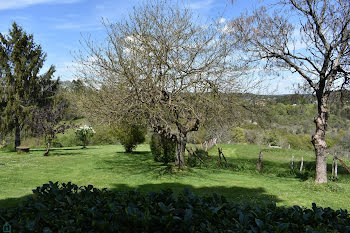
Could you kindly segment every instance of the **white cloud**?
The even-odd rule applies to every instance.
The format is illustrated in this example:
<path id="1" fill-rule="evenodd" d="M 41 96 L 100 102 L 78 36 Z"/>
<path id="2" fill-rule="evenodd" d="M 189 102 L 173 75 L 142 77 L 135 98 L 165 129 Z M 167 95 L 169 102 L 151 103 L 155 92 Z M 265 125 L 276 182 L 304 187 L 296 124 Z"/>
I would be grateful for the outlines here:
<path id="1" fill-rule="evenodd" d="M 59 24 L 55 26 L 56 29 L 63 30 L 71 30 L 88 31 L 93 31 L 102 30 L 103 28 L 101 25 L 97 24 L 89 24 L 77 23 L 68 22 L 60 24 Z"/>
<path id="2" fill-rule="evenodd" d="M 68 80 L 74 78 L 77 71 L 81 66 L 79 63 L 75 62 L 65 62 L 57 64 L 56 69 L 55 75 L 58 77 L 58 76 L 62 78 L 62 80 Z"/>
<path id="3" fill-rule="evenodd" d="M 187 5 L 188 8 L 196 10 L 199 9 L 210 9 L 212 6 L 214 2 L 214 0 L 203 0 L 195 2 L 194 2 Z"/>
<path id="4" fill-rule="evenodd" d="M 50 3 L 51 4 L 68 4 L 75 3 L 82 0 L 0 0 L 0 10 L 14 9 L 19 8 L 23 8 L 31 5 L 44 4 Z"/>
<path id="5" fill-rule="evenodd" d="M 17 21 L 18 20 L 26 21 L 30 20 L 30 18 L 25 16 L 15 16 L 13 17 L 12 18 L 12 19 Z"/>
<path id="6" fill-rule="evenodd" d="M 220 18 L 218 22 L 221 24 L 225 23 L 226 21 L 226 19 L 224 18 Z"/>

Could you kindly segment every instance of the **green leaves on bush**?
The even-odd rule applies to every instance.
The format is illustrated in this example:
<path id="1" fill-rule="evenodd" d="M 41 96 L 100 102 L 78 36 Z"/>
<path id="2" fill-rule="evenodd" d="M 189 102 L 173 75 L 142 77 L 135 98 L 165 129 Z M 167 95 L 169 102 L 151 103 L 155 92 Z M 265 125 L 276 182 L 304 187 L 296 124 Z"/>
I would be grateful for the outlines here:
<path id="1" fill-rule="evenodd" d="M 199 165 L 200 163 L 199 159 L 203 161 L 206 161 L 209 157 L 209 156 L 208 152 L 202 149 L 198 149 L 198 147 L 194 152 L 196 156 L 192 156 L 188 158 L 188 163 L 187 161 L 188 166 L 193 167 L 195 167 Z"/>
<path id="2" fill-rule="evenodd" d="M 168 139 L 167 139 L 156 133 L 154 133 L 151 138 L 150 147 L 153 156 L 155 161 L 158 162 L 163 162 L 164 164 L 168 164 L 169 162 L 173 162 L 175 161 L 176 151 L 176 143 Z"/>
<path id="3" fill-rule="evenodd" d="M 244 129 L 239 127 L 234 127 L 234 129 L 233 127 L 231 131 L 232 137 L 232 139 L 234 143 L 245 143 L 246 141 L 245 135 L 244 133 Z"/>
<path id="4" fill-rule="evenodd" d="M 4 209 L 0 211 L 1 216 L 10 223 L 14 232 L 170 232 L 300 232 L 350 232 L 350 219 L 347 210 L 335 210 L 319 207 L 314 204 L 310 210 L 296 206 L 288 208 L 278 207 L 274 204 L 258 205 L 254 206 L 242 203 L 229 202 L 222 196 L 215 194 L 209 197 L 199 197 L 187 190 L 176 197 L 170 189 L 158 192 L 153 192 L 146 194 L 135 191 L 125 192 L 118 192 L 96 189 L 91 185 L 80 187 L 72 183 L 60 184 L 51 182 L 33 190 L 33 195 L 22 205 L 14 209 Z M 5 223 L 0 219 L 0 227 Z"/>
<path id="5" fill-rule="evenodd" d="M 311 135 L 303 134 L 296 135 L 292 134 L 288 134 L 283 137 L 285 138 L 287 143 L 289 144 L 292 149 L 296 149 L 311 150 L 313 149 L 313 146 L 311 142 Z"/>
<path id="6" fill-rule="evenodd" d="M 89 144 L 90 140 L 96 132 L 95 131 L 92 127 L 85 125 L 81 127 L 80 127 L 75 131 L 76 137 L 79 141 L 81 141 L 83 145 L 83 148 L 87 148 L 85 147 Z"/>
<path id="7" fill-rule="evenodd" d="M 118 139 L 125 149 L 125 152 L 130 153 L 135 149 L 137 145 L 143 143 L 145 140 L 145 131 L 146 131 L 145 127 L 138 125 L 130 125 L 126 124 L 119 127 L 116 134 Z"/>

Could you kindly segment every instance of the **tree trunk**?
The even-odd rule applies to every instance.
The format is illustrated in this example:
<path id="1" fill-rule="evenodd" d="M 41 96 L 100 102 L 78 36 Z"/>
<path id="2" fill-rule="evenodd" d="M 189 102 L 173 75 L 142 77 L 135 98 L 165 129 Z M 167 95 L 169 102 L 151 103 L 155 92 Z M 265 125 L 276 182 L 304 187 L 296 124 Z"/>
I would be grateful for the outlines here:
<path id="1" fill-rule="evenodd" d="M 51 144 L 49 143 L 52 141 L 48 141 L 46 145 L 46 153 L 45 151 L 44 156 L 48 156 L 49 154 Z"/>
<path id="2" fill-rule="evenodd" d="M 20 135 L 21 137 L 21 131 L 20 126 L 17 120 L 15 128 L 15 149 L 21 145 L 21 140 Z"/>
<path id="3" fill-rule="evenodd" d="M 177 138 L 176 145 L 176 156 L 175 165 L 178 166 L 180 167 L 178 168 L 184 167 L 185 164 L 184 159 L 185 151 L 187 140 L 187 135 L 185 134 L 180 134 L 180 136 L 181 137 Z"/>
<path id="4" fill-rule="evenodd" d="M 263 166 L 263 155 L 262 151 L 260 151 L 257 164 L 256 167 L 256 169 L 260 172 L 262 170 Z"/>
<path id="5" fill-rule="evenodd" d="M 318 115 L 314 121 L 316 126 L 316 130 L 312 138 L 312 142 L 315 150 L 316 160 L 315 183 L 321 184 L 322 183 L 327 183 L 327 167 L 326 154 L 327 146 L 325 138 L 327 121 L 328 116 L 327 101 L 328 96 L 317 93 L 318 103 Z"/>
<path id="6" fill-rule="evenodd" d="M 334 156 L 332 164 L 332 176 L 333 178 L 337 178 L 337 158 L 338 157 Z"/>

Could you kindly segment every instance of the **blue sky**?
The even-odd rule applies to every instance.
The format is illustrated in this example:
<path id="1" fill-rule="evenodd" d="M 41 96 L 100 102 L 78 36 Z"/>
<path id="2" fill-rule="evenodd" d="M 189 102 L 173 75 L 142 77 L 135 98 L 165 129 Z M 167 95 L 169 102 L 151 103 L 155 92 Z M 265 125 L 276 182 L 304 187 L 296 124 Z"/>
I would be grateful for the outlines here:
<path id="1" fill-rule="evenodd" d="M 56 68 L 55 77 L 60 76 L 62 80 L 70 80 L 74 78 L 72 65 L 74 61 L 72 54 L 81 47 L 79 41 L 83 35 L 91 34 L 92 37 L 102 39 L 104 38 L 104 29 L 101 23 L 101 18 L 106 18 L 112 21 L 116 21 L 125 17 L 140 0 L 0 0 L 0 32 L 6 34 L 12 22 L 16 22 L 23 27 L 25 31 L 34 34 L 34 39 L 36 43 L 41 45 L 43 49 L 47 54 L 47 60 L 44 68 L 47 69 L 52 63 Z M 236 16 L 248 9 L 256 7 L 259 1 L 255 0 L 239 0 L 231 4 L 231 0 L 182 0 L 183 3 L 194 10 L 194 12 L 204 17 L 215 18 L 221 17 L 227 20 Z M 279 83 L 278 93 L 286 93 L 290 92 L 287 87 L 290 83 L 286 79 L 283 82 L 275 80 Z"/>

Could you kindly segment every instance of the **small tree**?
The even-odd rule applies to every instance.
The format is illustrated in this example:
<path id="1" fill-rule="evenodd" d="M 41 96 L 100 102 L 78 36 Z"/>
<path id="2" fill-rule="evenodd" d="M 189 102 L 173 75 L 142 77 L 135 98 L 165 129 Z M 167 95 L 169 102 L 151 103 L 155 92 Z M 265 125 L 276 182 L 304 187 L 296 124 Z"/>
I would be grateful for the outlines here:
<path id="1" fill-rule="evenodd" d="M 74 125 L 70 123 L 60 123 L 63 119 L 65 114 L 65 110 L 66 110 L 68 106 L 67 102 L 63 99 L 59 99 L 57 98 L 53 105 L 47 105 L 43 107 L 34 109 L 31 113 L 32 117 L 30 121 L 31 128 L 36 135 L 37 136 L 43 136 L 45 141 L 46 149 L 44 156 L 48 156 L 51 146 L 51 142 L 55 139 L 57 134 L 64 133 L 68 129 L 74 127 Z"/>
<path id="2" fill-rule="evenodd" d="M 118 139 L 125 149 L 125 153 L 130 153 L 135 149 L 137 145 L 143 143 L 145 140 L 145 127 L 144 127 L 140 125 L 136 125 L 132 124 L 133 125 L 123 124 L 117 131 L 117 137 Z"/>
<path id="3" fill-rule="evenodd" d="M 80 127 L 75 131 L 76 137 L 79 141 L 81 141 L 83 145 L 83 149 L 85 149 L 88 144 L 89 144 L 90 140 L 93 136 L 95 133 L 94 129 L 92 127 L 85 125 L 81 127 Z"/>
<path id="4" fill-rule="evenodd" d="M 41 47 L 34 43 L 33 35 L 28 34 L 19 26 L 14 22 L 7 36 L 0 33 L 0 129 L 2 133 L 11 133 L 15 130 L 15 148 L 21 144 L 21 131 L 27 124 L 32 109 L 43 106 L 48 103 L 48 98 L 54 95 L 57 88 L 58 82 L 51 79 L 55 70 L 52 65 L 47 72 L 42 72 L 41 69 L 43 66 L 46 56 Z"/>

